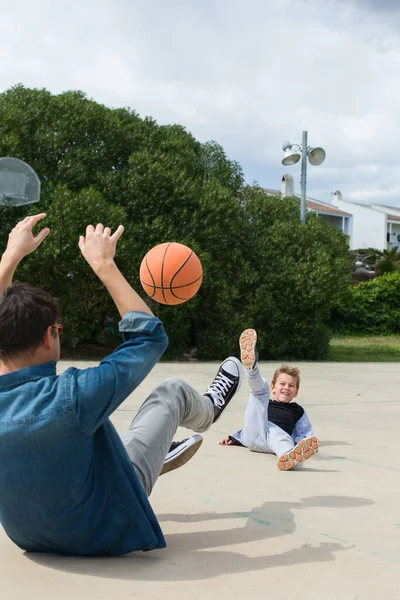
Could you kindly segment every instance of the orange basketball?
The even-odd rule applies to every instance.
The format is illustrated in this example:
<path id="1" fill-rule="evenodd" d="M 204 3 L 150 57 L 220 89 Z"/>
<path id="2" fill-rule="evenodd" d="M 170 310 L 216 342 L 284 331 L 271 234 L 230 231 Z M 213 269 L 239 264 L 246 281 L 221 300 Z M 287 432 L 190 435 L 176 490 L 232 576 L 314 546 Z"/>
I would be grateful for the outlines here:
<path id="1" fill-rule="evenodd" d="M 162 304 L 173 305 L 180 304 L 192 298 L 200 288 L 202 281 L 202 268 L 200 260 L 190 248 L 182 244 L 174 242 L 160 244 L 152 248 L 143 258 L 140 268 L 140 279 L 142 287 L 150 298 Z"/>

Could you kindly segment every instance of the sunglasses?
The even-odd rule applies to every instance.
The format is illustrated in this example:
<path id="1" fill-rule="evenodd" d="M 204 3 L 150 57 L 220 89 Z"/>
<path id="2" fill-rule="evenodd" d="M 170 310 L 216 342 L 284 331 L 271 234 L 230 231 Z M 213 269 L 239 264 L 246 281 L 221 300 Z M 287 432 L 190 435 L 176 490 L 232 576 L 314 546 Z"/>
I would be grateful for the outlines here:
<path id="1" fill-rule="evenodd" d="M 63 326 L 58 324 L 55 324 L 51 326 L 55 328 L 58 330 L 58 337 L 61 337 L 61 335 L 63 331 Z"/>

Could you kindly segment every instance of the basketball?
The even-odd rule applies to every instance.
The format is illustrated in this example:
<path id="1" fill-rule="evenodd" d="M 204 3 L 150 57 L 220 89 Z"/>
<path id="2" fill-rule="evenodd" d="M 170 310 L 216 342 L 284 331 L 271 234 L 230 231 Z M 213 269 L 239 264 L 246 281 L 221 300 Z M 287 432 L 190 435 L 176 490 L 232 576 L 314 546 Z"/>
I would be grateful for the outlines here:
<path id="1" fill-rule="evenodd" d="M 149 297 L 159 303 L 170 305 L 175 305 L 183 303 L 192 298 L 200 288 L 202 281 L 202 268 L 200 260 L 190 248 L 182 244 L 174 242 L 166 242 L 153 247 L 143 258 L 140 268 L 140 279 L 142 287 Z"/>

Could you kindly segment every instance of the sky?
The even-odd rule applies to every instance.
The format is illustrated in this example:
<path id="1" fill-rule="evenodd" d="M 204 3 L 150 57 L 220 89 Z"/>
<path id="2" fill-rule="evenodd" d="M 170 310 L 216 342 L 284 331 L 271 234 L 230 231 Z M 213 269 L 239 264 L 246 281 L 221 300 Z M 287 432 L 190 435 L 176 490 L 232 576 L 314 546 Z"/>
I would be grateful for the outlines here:
<path id="1" fill-rule="evenodd" d="M 55 94 L 74 89 L 82 90 L 90 98 L 109 107 L 131 107 L 141 116 L 151 116 L 160 124 L 180 123 L 200 141 L 214 140 L 222 145 L 228 157 L 241 163 L 247 183 L 255 182 L 266 188 L 280 189 L 282 174 L 291 173 L 295 180 L 295 191 L 300 192 L 300 163 L 291 167 L 282 166 L 282 141 L 301 143 L 303 129 L 308 131 L 309 146 L 322 146 L 327 153 L 323 165 L 307 168 L 307 196 L 330 202 L 334 190 L 341 190 L 344 201 L 375 202 L 400 206 L 400 101 L 400 2 L 393 0 L 82 0 L 15 0 L 3 4 L 0 25 L 0 93 L 21 82 L 26 87 L 45 88 Z"/>

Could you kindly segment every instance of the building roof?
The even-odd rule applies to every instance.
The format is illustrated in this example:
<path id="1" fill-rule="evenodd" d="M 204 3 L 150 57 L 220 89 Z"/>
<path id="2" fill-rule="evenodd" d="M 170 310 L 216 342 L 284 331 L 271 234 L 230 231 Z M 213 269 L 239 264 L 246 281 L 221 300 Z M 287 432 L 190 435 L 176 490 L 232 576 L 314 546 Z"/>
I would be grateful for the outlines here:
<path id="1" fill-rule="evenodd" d="M 328 214 L 336 216 L 348 217 L 352 216 L 351 214 L 343 211 L 336 207 L 331 204 L 327 203 L 307 197 L 306 200 L 306 206 L 308 209 L 321 214 Z M 277 196 L 282 196 L 281 191 L 271 189 L 263 188 L 264 192 L 268 195 Z M 296 198 L 300 198 L 300 194 L 294 194 Z"/>
<path id="2" fill-rule="evenodd" d="M 400 216 L 398 216 L 387 214 L 387 218 L 390 220 L 398 222 L 400 222 Z"/>
<path id="3" fill-rule="evenodd" d="M 332 214 L 340 216 L 351 216 L 350 213 L 347 213 L 332 205 L 325 203 L 321 203 L 317 201 L 307 199 L 306 204 L 307 208 L 316 212 L 321 213 Z"/>
<path id="4" fill-rule="evenodd" d="M 390 210 L 397 211 L 395 212 L 400 211 L 400 206 L 393 206 L 381 204 L 375 203 L 371 203 L 372 205 L 376 205 L 381 206 Z"/>
<path id="5" fill-rule="evenodd" d="M 400 206 L 394 206 L 386 205 L 374 202 L 367 203 L 361 202 L 356 202 L 352 200 L 346 200 L 343 202 L 356 205 L 365 208 L 369 210 L 379 210 L 379 208 L 387 210 L 380 210 L 382 213 L 386 214 L 388 218 L 396 220 L 398 219 L 400 211 Z M 390 215 L 388 211 L 394 211 L 398 214 L 394 215 Z"/>

